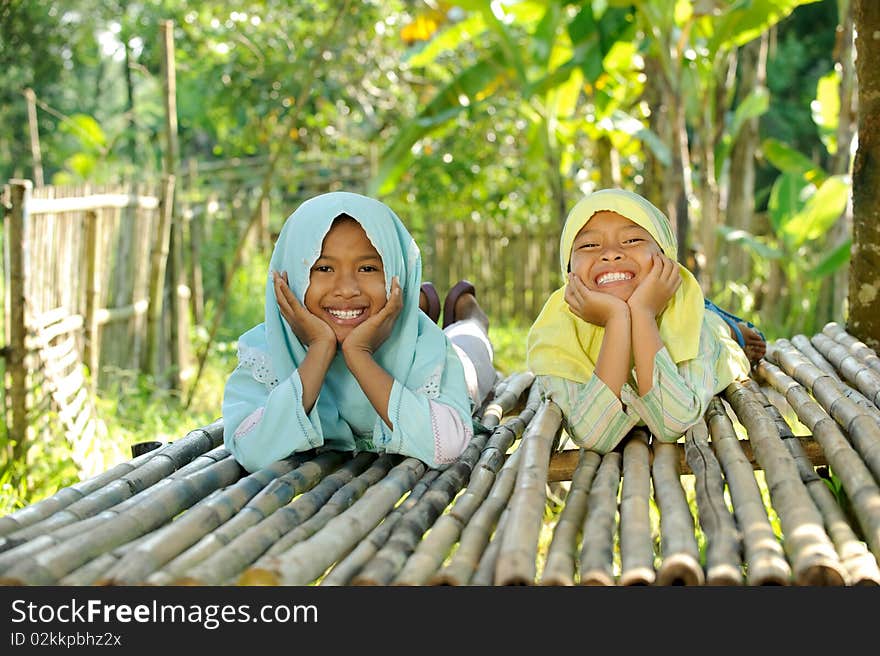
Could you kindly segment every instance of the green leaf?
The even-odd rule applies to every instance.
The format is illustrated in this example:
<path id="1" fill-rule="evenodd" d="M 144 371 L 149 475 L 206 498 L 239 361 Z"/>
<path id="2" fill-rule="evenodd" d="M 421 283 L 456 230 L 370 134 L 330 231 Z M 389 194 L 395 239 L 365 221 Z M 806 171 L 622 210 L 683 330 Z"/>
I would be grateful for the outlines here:
<path id="1" fill-rule="evenodd" d="M 820 136 L 829 153 L 834 155 L 837 150 L 836 133 L 839 121 L 840 103 L 840 75 L 837 71 L 833 71 L 820 78 L 817 84 L 817 97 L 811 104 L 812 118 L 820 130 Z"/>
<path id="2" fill-rule="evenodd" d="M 823 258 L 820 261 L 815 268 L 807 273 L 814 278 L 821 278 L 834 273 L 844 266 L 848 264 L 850 260 L 852 240 L 848 238 L 842 243 Z"/>
<path id="3" fill-rule="evenodd" d="M 811 160 L 800 152 L 778 140 L 770 138 L 763 141 L 761 147 L 763 155 L 771 164 L 784 173 L 795 173 L 801 175 L 804 179 L 817 185 L 821 184 L 828 175 Z"/>
<path id="4" fill-rule="evenodd" d="M 482 14 L 477 13 L 469 16 L 464 20 L 449 27 L 436 35 L 418 51 L 405 58 L 410 67 L 423 67 L 433 62 L 444 52 L 453 51 L 463 44 L 467 43 L 484 34 L 487 29 Z"/>
<path id="5" fill-rule="evenodd" d="M 740 0 L 728 4 L 729 8 L 718 17 L 710 14 L 700 20 L 704 23 L 712 23 L 710 28 L 712 36 L 708 43 L 710 54 L 725 51 L 743 45 L 756 38 L 790 14 L 798 6 L 814 3 L 819 0 Z"/>
<path id="6" fill-rule="evenodd" d="M 61 121 L 59 128 L 62 132 L 70 134 L 76 137 L 85 148 L 91 151 L 100 151 L 105 147 L 107 142 L 105 133 L 98 122 L 91 116 L 84 114 L 75 114 Z"/>
<path id="7" fill-rule="evenodd" d="M 850 185 L 843 176 L 830 176 L 807 201 L 802 210 L 786 222 L 782 228 L 784 233 L 790 237 L 792 242 L 795 247 L 824 235 L 843 213 L 848 202 L 850 191 Z"/>
<path id="8" fill-rule="evenodd" d="M 802 192 L 807 184 L 802 175 L 796 172 L 786 172 L 777 177 L 772 187 L 768 203 L 769 217 L 772 228 L 776 234 L 782 234 L 783 228 L 790 218 L 798 214 L 805 203 L 801 198 Z"/>
<path id="9" fill-rule="evenodd" d="M 718 226 L 718 231 L 724 240 L 730 243 L 740 244 L 751 251 L 759 257 L 767 259 L 781 259 L 784 253 L 778 249 L 768 245 L 761 241 L 755 236 L 749 232 L 744 230 L 724 225 Z"/>
<path id="10" fill-rule="evenodd" d="M 718 145 L 715 159 L 716 177 L 720 177 L 721 172 L 724 165 L 744 123 L 748 120 L 759 117 L 769 110 L 770 98 L 769 91 L 764 87 L 760 87 L 751 91 L 744 101 L 737 106 L 729 128 L 723 136 Z"/>

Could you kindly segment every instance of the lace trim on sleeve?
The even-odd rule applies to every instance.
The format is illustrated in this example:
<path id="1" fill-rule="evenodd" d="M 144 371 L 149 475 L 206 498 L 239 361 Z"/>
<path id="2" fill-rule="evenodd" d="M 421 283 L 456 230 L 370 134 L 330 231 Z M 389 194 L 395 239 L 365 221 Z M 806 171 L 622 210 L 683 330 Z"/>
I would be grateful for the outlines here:
<path id="1" fill-rule="evenodd" d="M 239 366 L 244 368 L 249 369 L 254 379 L 264 384 L 270 391 L 280 383 L 272 368 L 271 361 L 267 353 L 260 349 L 239 344 L 238 350 Z"/>
<path id="2" fill-rule="evenodd" d="M 424 394 L 427 398 L 432 399 L 437 398 L 440 393 L 441 382 L 443 370 L 443 365 L 442 362 L 415 392 Z"/>

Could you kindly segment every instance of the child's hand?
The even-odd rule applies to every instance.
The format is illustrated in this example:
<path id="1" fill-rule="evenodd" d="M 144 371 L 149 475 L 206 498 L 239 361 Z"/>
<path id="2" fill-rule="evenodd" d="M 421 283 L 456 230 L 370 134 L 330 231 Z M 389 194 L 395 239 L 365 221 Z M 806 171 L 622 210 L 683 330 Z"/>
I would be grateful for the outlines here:
<path id="1" fill-rule="evenodd" d="M 620 313 L 627 314 L 628 310 L 626 303 L 618 297 L 602 292 L 590 290 L 576 274 L 569 273 L 564 297 L 571 310 L 575 315 L 592 324 L 604 327 L 613 316 Z"/>
<path id="2" fill-rule="evenodd" d="M 362 352 L 373 354 L 385 341 L 390 335 L 403 305 L 402 290 L 396 276 L 392 278 L 391 292 L 387 302 L 381 310 L 353 329 L 341 344 L 344 355 Z"/>
<path id="3" fill-rule="evenodd" d="M 297 337 L 307 348 L 316 343 L 322 342 L 332 346 L 333 352 L 335 352 L 337 340 L 332 327 L 327 323 L 313 314 L 300 303 L 289 287 L 287 272 L 272 272 L 276 299 L 282 314 Z"/>
<path id="4" fill-rule="evenodd" d="M 653 254 L 651 268 L 632 294 L 627 302 L 632 312 L 643 311 L 654 317 L 660 314 L 681 284 L 681 275 L 677 263 L 663 254 Z"/>

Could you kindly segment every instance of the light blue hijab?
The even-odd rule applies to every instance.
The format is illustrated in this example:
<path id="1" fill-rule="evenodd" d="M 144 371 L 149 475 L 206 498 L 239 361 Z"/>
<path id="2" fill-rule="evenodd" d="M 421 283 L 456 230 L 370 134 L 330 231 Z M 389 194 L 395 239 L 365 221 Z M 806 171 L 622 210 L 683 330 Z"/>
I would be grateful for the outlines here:
<path id="1" fill-rule="evenodd" d="M 337 217 L 342 214 L 349 215 L 359 223 L 383 260 L 386 294 L 390 294 L 392 277 L 397 276 L 403 292 L 403 306 L 391 334 L 375 353 L 374 358 L 390 375 L 410 390 L 418 390 L 430 380 L 440 381 L 450 343 L 444 332 L 420 310 L 418 305 L 421 280 L 421 258 L 418 246 L 399 218 L 389 207 L 377 200 L 351 192 L 330 192 L 305 201 L 288 217 L 277 240 L 271 259 L 266 285 L 265 310 L 265 336 L 273 370 L 279 381 L 289 377 L 305 358 L 306 350 L 282 315 L 275 296 L 272 271 L 287 271 L 290 288 L 302 304 L 309 284 L 311 268 L 320 255 L 324 238 Z M 353 432 L 362 435 L 373 432 L 377 414 L 346 365 L 339 349 L 326 375 L 317 405 L 321 428 L 325 438 L 345 438 Z M 469 408 L 469 401 L 463 375 L 444 379 L 444 393 L 458 400 L 461 408 Z"/>

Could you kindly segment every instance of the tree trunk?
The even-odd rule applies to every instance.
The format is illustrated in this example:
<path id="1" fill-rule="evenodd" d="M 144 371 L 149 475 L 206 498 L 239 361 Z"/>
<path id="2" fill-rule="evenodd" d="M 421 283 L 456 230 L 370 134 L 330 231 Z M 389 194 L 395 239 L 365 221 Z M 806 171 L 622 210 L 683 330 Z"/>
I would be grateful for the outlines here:
<path id="1" fill-rule="evenodd" d="M 876 249 L 880 241 L 880 205 L 877 201 L 877 190 L 880 186 L 880 49 L 880 4 L 873 0 L 856 0 L 854 4 L 854 23 L 856 31 L 856 71 L 858 76 L 859 142 L 853 168 L 853 243 L 850 270 L 848 331 L 874 349 L 880 348 L 880 252 Z"/>

